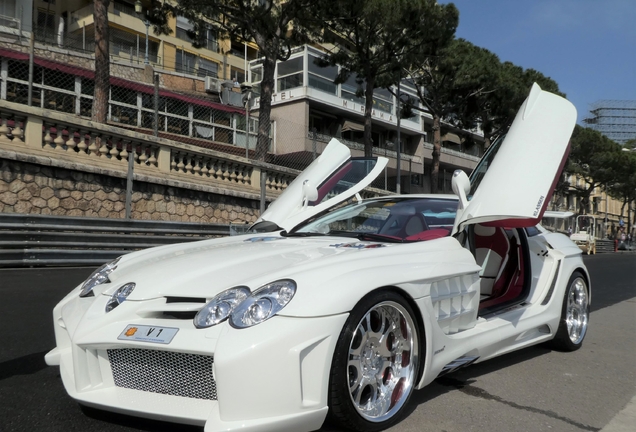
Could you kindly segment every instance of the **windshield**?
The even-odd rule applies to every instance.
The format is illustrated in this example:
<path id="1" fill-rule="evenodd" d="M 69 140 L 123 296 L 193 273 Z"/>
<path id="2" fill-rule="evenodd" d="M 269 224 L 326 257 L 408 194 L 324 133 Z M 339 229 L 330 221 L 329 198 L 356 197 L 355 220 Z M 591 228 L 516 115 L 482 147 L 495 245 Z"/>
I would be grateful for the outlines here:
<path id="1" fill-rule="evenodd" d="M 505 135 L 502 135 L 494 141 L 488 149 L 472 173 L 470 177 L 471 189 L 469 199 L 474 195 L 491 164 L 505 138 Z"/>
<path id="2" fill-rule="evenodd" d="M 349 236 L 364 239 L 395 241 L 418 241 L 445 236 L 449 234 L 454 222 L 458 200 L 450 198 L 389 198 L 363 201 L 349 205 L 310 220 L 288 235 L 326 235 Z"/>
<path id="3" fill-rule="evenodd" d="M 586 231 L 590 229 L 590 228 L 594 226 L 594 218 L 590 216 L 583 215 L 579 215 L 577 218 L 577 223 L 578 231 Z"/>

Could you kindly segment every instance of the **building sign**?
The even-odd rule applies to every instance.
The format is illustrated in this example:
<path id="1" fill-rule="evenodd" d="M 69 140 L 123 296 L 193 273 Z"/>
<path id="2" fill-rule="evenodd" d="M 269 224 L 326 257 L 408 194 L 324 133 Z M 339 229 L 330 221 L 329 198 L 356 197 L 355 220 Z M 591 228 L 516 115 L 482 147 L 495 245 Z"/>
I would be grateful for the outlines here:
<path id="1" fill-rule="evenodd" d="M 272 105 L 273 105 L 279 102 L 291 101 L 298 97 L 301 97 L 305 95 L 303 88 L 297 88 L 293 89 L 287 90 L 281 92 L 272 94 Z M 253 109 L 258 109 L 260 106 L 260 96 L 254 99 Z"/>
<path id="2" fill-rule="evenodd" d="M 360 114 L 364 115 L 365 111 L 365 106 L 361 104 L 358 104 L 354 102 L 342 99 L 342 107 L 351 111 L 360 113 Z M 394 122 L 392 114 L 383 112 L 378 110 L 372 109 L 371 116 L 378 119 L 383 120 L 390 122 Z"/>
<path id="3" fill-rule="evenodd" d="M 326 103 L 336 108 L 340 108 L 351 112 L 363 116 L 365 112 L 365 105 L 349 100 L 343 99 L 338 96 L 324 93 L 308 87 L 299 87 L 272 94 L 272 106 L 302 98 L 307 98 L 317 100 L 323 103 Z M 397 118 L 391 114 L 380 110 L 372 109 L 371 114 L 372 118 L 392 124 L 396 124 Z M 410 119 L 402 119 L 404 127 L 419 131 L 419 125 L 416 123 L 406 124 Z M 255 97 L 253 101 L 252 109 L 259 109 L 260 105 L 260 97 Z"/>

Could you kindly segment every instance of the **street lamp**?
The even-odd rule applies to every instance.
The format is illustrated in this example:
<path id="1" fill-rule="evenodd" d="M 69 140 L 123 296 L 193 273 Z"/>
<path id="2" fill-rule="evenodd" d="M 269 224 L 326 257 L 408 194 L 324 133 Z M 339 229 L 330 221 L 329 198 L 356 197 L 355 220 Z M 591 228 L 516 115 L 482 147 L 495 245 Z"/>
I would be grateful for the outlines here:
<path id="1" fill-rule="evenodd" d="M 150 24 L 148 20 L 147 15 L 142 15 L 143 9 L 142 4 L 140 0 L 136 0 L 134 5 L 136 13 L 142 20 L 146 28 L 145 39 L 145 53 L 144 64 L 147 65 L 149 64 L 149 26 Z"/>
<path id="2" fill-rule="evenodd" d="M 396 107 L 397 129 L 397 165 L 396 188 L 396 193 L 401 195 L 401 163 L 402 157 L 401 150 L 402 152 L 401 139 L 401 114 L 402 94 L 400 90 L 400 84 L 401 80 L 398 80 L 397 85 Z M 409 180 L 411 176 L 410 160 L 409 161 Z M 409 185 L 409 193 L 410 191 L 410 183 Z"/>
<path id="3" fill-rule="evenodd" d="M 401 111 L 400 104 L 401 100 L 400 85 L 400 79 L 398 79 L 397 86 L 396 110 L 397 122 L 397 164 L 396 187 L 396 194 L 400 195 L 401 191 L 401 138 L 400 134 L 401 130 L 401 126 L 400 122 L 401 118 Z"/>
<path id="4" fill-rule="evenodd" d="M 240 85 L 241 93 L 243 94 L 242 99 L 245 104 L 246 114 L 246 128 L 245 132 L 246 140 L 246 156 L 245 154 L 246 159 L 249 159 L 249 129 L 250 107 L 250 103 L 252 92 L 252 84 L 248 82 L 245 82 Z"/>

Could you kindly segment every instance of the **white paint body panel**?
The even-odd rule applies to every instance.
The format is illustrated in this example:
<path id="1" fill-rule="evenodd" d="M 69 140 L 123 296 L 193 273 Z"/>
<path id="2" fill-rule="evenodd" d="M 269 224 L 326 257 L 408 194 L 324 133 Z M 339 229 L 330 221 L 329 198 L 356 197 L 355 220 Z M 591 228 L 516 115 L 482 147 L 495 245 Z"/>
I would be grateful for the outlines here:
<path id="1" fill-rule="evenodd" d="M 307 204 L 314 198 L 307 198 L 311 195 L 308 190 L 314 190 L 333 175 L 342 166 L 351 159 L 350 149 L 333 138 L 320 156 L 295 179 L 288 186 L 285 190 L 268 208 L 256 222 L 269 221 L 288 231 L 305 220 L 350 198 L 370 184 L 382 171 L 388 163 L 388 159 L 383 157 L 374 158 L 377 162 L 369 174 L 363 179 L 345 192 L 315 205 Z"/>
<path id="2" fill-rule="evenodd" d="M 53 310 L 57 347 L 45 356 L 48 365 L 59 365 L 63 383 L 70 396 L 84 404 L 108 410 L 162 420 L 203 425 L 206 431 L 299 432 L 319 429 L 327 414 L 330 367 L 337 341 L 351 310 L 364 296 L 378 289 L 394 290 L 411 304 L 421 323 L 423 369 L 417 387 L 421 388 L 436 378 L 446 365 L 464 355 L 478 356 L 480 361 L 553 338 L 557 327 L 567 282 L 574 270 L 582 272 L 589 281 L 578 247 L 564 235 L 549 233 L 539 227 L 538 234 L 528 237 L 521 231 L 529 261 L 530 289 L 524 303 L 489 317 L 477 317 L 479 267 L 470 251 L 451 236 L 413 243 L 384 243 L 381 247 L 367 248 L 342 247 L 351 242 L 364 246 L 379 243 L 340 237 L 282 237 L 280 233 L 252 234 L 149 249 L 124 256 L 109 277 L 111 282 L 96 286 L 93 297 L 79 298 L 80 286 L 71 292 Z M 205 400 L 116 387 L 106 350 L 122 348 L 154 350 L 214 357 L 213 370 L 218 400 Z M 226 321 L 208 328 L 196 329 L 192 319 L 169 318 L 162 313 L 197 311 L 204 305 L 187 299 L 200 298 L 208 300 L 228 288 L 245 285 L 252 290 L 279 279 L 293 279 L 298 289 L 289 304 L 271 319 L 247 329 L 234 328 Z M 532 198 L 526 203 L 514 196 L 503 204 L 496 193 L 492 200 L 480 194 L 479 205 L 468 207 L 464 222 L 480 219 L 499 209 L 504 217 L 526 216 L 534 211 L 536 190 L 526 187 L 520 195 Z M 169 327 L 179 329 L 167 345 L 117 339 L 124 329 L 129 325 Z M 270 209 L 281 227 L 292 227 L 319 207 L 302 213 L 302 181 L 299 188 L 293 188 L 287 205 Z M 137 285 L 126 301 L 107 314 L 104 309 L 112 293 L 129 281 Z M 449 312 L 446 292 L 461 296 L 467 313 L 459 317 Z M 324 165 L 320 177 L 327 176 L 348 157 L 337 145 L 333 164 Z M 186 298 L 183 302 L 167 303 L 167 298 Z M 552 181 L 555 174 L 544 169 L 542 173 Z M 498 168 L 500 175 L 509 176 L 505 168 Z M 502 187 L 508 180 L 500 180 L 496 187 Z"/>
<path id="3" fill-rule="evenodd" d="M 561 97 L 541 90 L 538 85 L 534 84 L 530 94 L 520 109 L 496 156 L 465 210 L 459 215 L 457 223 L 460 227 L 468 223 L 481 223 L 502 220 L 514 219 L 531 221 L 526 226 L 534 226 L 539 222 L 547 204 L 554 180 L 560 173 L 560 168 L 568 152 L 569 140 L 576 122 L 576 110 L 572 103 Z"/>

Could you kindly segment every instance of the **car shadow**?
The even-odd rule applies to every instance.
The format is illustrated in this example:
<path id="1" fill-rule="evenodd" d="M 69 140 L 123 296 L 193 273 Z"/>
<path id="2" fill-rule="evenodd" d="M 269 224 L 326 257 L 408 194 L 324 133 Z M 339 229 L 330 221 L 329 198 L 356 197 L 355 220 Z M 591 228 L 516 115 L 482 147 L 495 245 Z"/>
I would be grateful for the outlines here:
<path id="1" fill-rule="evenodd" d="M 48 367 L 45 362 L 44 357 L 48 351 L 34 353 L 2 362 L 0 362 L 0 381 L 17 375 L 28 375 L 36 373 Z"/>
<path id="2" fill-rule="evenodd" d="M 432 383 L 423 388 L 414 392 L 408 404 L 405 408 L 404 416 L 408 417 L 420 406 L 449 392 L 457 390 L 472 394 L 481 393 L 484 391 L 471 387 L 478 377 L 521 363 L 528 361 L 546 354 L 550 353 L 551 349 L 547 348 L 542 345 L 537 345 L 492 359 L 482 363 L 475 364 L 435 379 Z M 325 424 L 322 428 L 314 432 L 342 432 L 342 430 Z"/>

